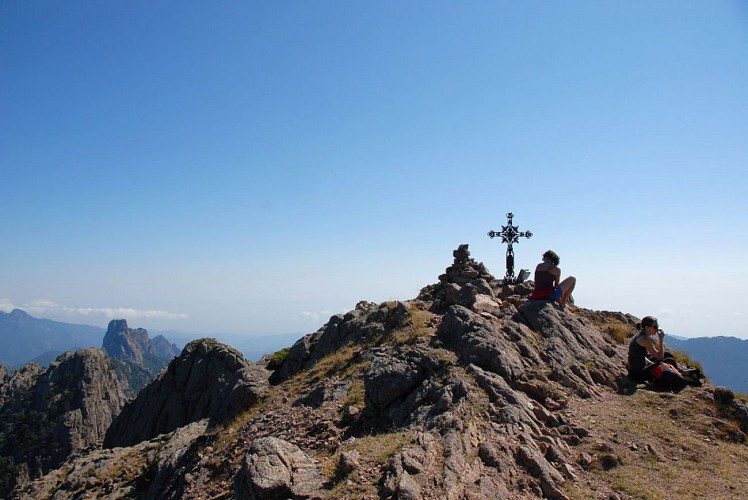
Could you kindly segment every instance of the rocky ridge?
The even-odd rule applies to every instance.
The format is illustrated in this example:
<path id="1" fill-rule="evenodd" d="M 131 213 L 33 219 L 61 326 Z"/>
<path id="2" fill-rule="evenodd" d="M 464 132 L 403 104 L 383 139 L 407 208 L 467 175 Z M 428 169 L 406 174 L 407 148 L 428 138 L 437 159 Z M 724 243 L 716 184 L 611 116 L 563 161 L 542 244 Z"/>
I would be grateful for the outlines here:
<path id="1" fill-rule="evenodd" d="M 466 244 L 454 251 L 454 261 L 436 284 L 425 287 L 415 300 L 379 303 L 361 302 L 347 314 L 333 316 L 321 329 L 300 339 L 289 350 L 263 360 L 273 372 L 263 397 L 234 406 L 229 418 L 217 419 L 202 432 L 195 422 L 176 430 L 151 426 L 172 413 L 160 411 L 185 387 L 161 381 L 153 383 L 133 404 L 131 414 L 117 426 L 150 427 L 149 432 L 118 444 L 153 438 L 133 446 L 90 452 L 15 493 L 16 498 L 45 497 L 67 498 L 127 491 L 127 498 L 517 498 L 625 498 L 641 496 L 641 486 L 626 479 L 644 474 L 635 464 L 654 458 L 664 471 L 655 487 L 679 481 L 679 471 L 692 475 L 701 462 L 698 442 L 708 440 L 712 454 L 732 456 L 741 464 L 748 458 L 744 437 L 748 427 L 748 407 L 729 392 L 706 385 L 660 400 L 659 394 L 627 383 L 624 373 L 625 349 L 614 333 L 632 329 L 633 316 L 574 308 L 562 310 L 552 303 L 526 300 L 532 284 L 505 286 L 471 258 Z M 739 497 L 748 494 L 742 471 L 728 469 L 699 477 L 713 497 Z M 156 449 L 180 435 L 171 451 L 135 460 L 133 450 Z M 182 399 L 180 409 L 188 414 L 194 406 L 211 407 Z M 693 439 L 677 441 L 684 428 Z M 128 467 L 116 468 L 116 462 L 130 460 Z M 90 469 L 87 479 L 75 472 Z M 671 496 L 674 486 L 659 495 Z M 594 411 L 598 404 L 611 411 Z"/>

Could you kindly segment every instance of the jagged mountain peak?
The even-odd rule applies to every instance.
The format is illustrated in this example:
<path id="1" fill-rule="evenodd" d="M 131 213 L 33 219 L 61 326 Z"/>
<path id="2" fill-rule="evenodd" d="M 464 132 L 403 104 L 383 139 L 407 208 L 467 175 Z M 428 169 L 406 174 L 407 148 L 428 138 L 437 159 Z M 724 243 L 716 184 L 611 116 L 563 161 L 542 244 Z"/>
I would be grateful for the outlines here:
<path id="1" fill-rule="evenodd" d="M 103 348 L 112 358 L 134 362 L 140 364 L 144 363 L 144 356 L 147 354 L 153 354 L 154 349 L 150 338 L 146 330 L 141 328 L 133 329 L 129 328 L 126 319 L 119 319 L 117 320 L 111 320 L 109 324 L 103 340 Z"/>
<path id="2" fill-rule="evenodd" d="M 124 318 L 110 321 L 103 342 L 103 348 L 115 362 L 115 367 L 121 378 L 127 381 L 127 390 L 129 395 L 133 396 L 175 356 L 179 353 L 177 346 L 170 343 L 162 336 L 151 339 L 147 331 L 142 328 L 131 329 Z"/>
<path id="3" fill-rule="evenodd" d="M 177 345 L 171 342 L 162 335 L 156 335 L 152 340 L 152 342 L 156 355 L 163 359 L 170 359 L 180 354 L 180 350 Z"/>

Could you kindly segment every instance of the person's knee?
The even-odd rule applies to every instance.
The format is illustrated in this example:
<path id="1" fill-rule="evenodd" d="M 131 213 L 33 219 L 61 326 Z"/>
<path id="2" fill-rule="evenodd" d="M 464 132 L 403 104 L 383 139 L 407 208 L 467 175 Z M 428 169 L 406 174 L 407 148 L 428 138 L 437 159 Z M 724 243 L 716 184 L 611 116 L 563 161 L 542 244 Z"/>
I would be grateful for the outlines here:
<path id="1" fill-rule="evenodd" d="M 576 282 L 575 278 L 570 276 L 570 277 L 565 278 L 560 284 L 561 288 L 565 290 L 569 290 L 574 288 Z"/>

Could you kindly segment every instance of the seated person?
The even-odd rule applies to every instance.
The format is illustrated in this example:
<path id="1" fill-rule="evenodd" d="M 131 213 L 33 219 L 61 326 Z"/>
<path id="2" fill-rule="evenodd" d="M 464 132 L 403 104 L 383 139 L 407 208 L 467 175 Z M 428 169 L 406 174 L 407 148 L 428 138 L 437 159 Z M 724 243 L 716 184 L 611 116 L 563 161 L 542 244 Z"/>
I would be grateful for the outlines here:
<path id="1" fill-rule="evenodd" d="M 666 362 L 677 367 L 677 363 L 671 354 L 664 351 L 663 340 L 665 334 L 663 330 L 659 328 L 657 319 L 653 316 L 646 316 L 637 326 L 638 331 L 629 344 L 628 361 L 627 365 L 629 377 L 638 382 L 645 382 L 653 380 L 656 378 L 651 372 L 660 362 Z M 658 338 L 656 346 L 654 339 L 655 334 Z"/>
<path id="2" fill-rule="evenodd" d="M 535 288 L 529 299 L 534 300 L 543 299 L 558 302 L 561 307 L 564 308 L 576 284 L 576 279 L 570 276 L 560 282 L 561 271 L 558 265 L 560 261 L 559 257 L 555 252 L 548 250 L 543 254 L 541 263 L 536 266 L 534 279 Z"/>

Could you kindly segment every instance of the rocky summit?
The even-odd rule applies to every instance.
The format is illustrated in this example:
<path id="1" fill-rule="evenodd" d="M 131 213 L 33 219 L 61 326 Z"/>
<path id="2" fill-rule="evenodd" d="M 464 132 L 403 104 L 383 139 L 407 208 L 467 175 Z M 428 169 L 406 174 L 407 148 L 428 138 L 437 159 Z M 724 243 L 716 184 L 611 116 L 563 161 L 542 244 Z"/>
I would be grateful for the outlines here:
<path id="1" fill-rule="evenodd" d="M 254 365 L 230 348 L 205 339 L 191 344 L 121 412 L 108 431 L 103 448 L 79 454 L 50 473 L 14 491 L 13 498 L 329 498 L 461 499 L 466 498 L 739 498 L 748 496 L 746 479 L 748 407 L 740 397 L 708 383 L 673 394 L 630 383 L 625 374 L 626 344 L 637 318 L 627 314 L 558 307 L 555 303 L 527 300 L 533 284 L 504 285 L 471 257 L 466 244 L 454 251 L 454 261 L 436 283 L 423 288 L 414 300 L 377 303 L 362 301 L 350 313 L 332 316 L 325 326 Z"/>

